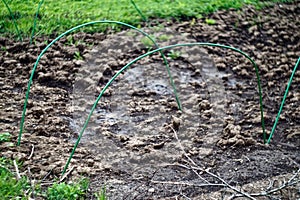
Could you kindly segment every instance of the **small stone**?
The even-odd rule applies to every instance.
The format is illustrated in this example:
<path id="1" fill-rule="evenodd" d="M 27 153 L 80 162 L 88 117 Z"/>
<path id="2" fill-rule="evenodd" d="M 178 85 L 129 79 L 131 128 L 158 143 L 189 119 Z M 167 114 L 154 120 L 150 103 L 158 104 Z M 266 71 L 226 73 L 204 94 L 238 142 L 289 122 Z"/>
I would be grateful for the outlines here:
<path id="1" fill-rule="evenodd" d="M 254 34 L 254 36 L 259 36 L 261 34 L 257 31 L 255 31 Z"/>
<path id="2" fill-rule="evenodd" d="M 241 69 L 243 70 L 239 73 L 243 76 L 248 76 L 249 74 L 246 69 Z"/>
<path id="3" fill-rule="evenodd" d="M 150 188 L 149 190 L 148 188 L 148 192 L 153 193 L 154 193 L 155 189 L 154 188 Z"/>
<path id="4" fill-rule="evenodd" d="M 18 62 L 16 60 L 10 59 L 12 60 L 8 60 L 4 61 L 3 65 L 5 66 L 12 65 L 16 64 Z"/>
<path id="5" fill-rule="evenodd" d="M 87 162 L 88 166 L 90 167 L 94 165 L 94 160 L 92 159 L 88 159 Z"/>
<path id="6" fill-rule="evenodd" d="M 77 66 L 81 66 L 86 62 L 82 60 L 74 60 L 74 61 L 75 66 L 79 67 Z"/>
<path id="7" fill-rule="evenodd" d="M 174 116 L 172 116 L 172 124 L 175 130 L 177 130 L 179 128 L 181 121 L 180 119 Z"/>
<path id="8" fill-rule="evenodd" d="M 211 106 L 208 100 L 202 100 L 199 105 L 201 111 L 202 110 L 206 110 L 210 109 Z"/>
<path id="9" fill-rule="evenodd" d="M 238 125 L 228 124 L 224 130 L 225 134 L 231 137 L 233 136 L 240 135 L 241 129 L 242 128 Z"/>
<path id="10" fill-rule="evenodd" d="M 216 66 L 219 70 L 225 70 L 226 68 L 226 64 L 224 63 L 217 63 Z"/>
<path id="11" fill-rule="evenodd" d="M 129 140 L 129 138 L 128 137 L 124 135 L 120 135 L 119 138 L 120 142 L 124 143 L 125 142 Z"/>

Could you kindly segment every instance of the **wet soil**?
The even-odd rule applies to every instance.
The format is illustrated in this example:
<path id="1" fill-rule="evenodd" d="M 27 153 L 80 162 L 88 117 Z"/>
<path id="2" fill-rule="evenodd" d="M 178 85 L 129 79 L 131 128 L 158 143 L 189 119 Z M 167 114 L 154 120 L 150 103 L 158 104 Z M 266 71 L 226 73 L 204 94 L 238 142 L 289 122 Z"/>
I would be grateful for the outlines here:
<path id="1" fill-rule="evenodd" d="M 270 145 L 264 145 L 260 122 L 259 99 L 255 71 L 250 62 L 238 54 L 227 49 L 194 46 L 164 50 L 182 105 L 182 112 L 178 109 L 172 87 L 162 59 L 159 54 L 154 54 L 135 63 L 115 80 L 100 100 L 73 158 L 69 169 L 72 169 L 65 180 L 72 180 L 81 176 L 89 176 L 91 181 L 88 199 L 95 198 L 94 194 L 105 185 L 110 199 L 226 199 L 231 195 L 220 186 L 198 186 L 208 182 L 217 184 L 221 181 L 205 173 L 187 168 L 194 165 L 209 170 L 234 186 L 243 187 L 250 193 L 268 189 L 268 179 L 288 179 L 300 166 L 299 148 L 300 142 L 300 77 L 297 70 L 275 133 Z M 59 177 L 84 122 L 96 98 L 110 78 L 128 62 L 154 48 L 145 37 L 131 30 L 126 30 L 113 34 L 95 34 L 77 33 L 62 39 L 56 44 L 42 57 L 34 77 L 25 120 L 25 130 L 20 148 L 7 142 L 0 144 L 1 156 L 23 161 L 21 173 L 44 183 Z M 266 127 L 269 134 L 276 116 L 289 78 L 300 53 L 300 2 L 287 4 L 278 4 L 258 11 L 249 6 L 239 10 L 220 11 L 201 19 L 194 19 L 183 22 L 154 20 L 143 29 L 157 39 L 159 46 L 181 43 L 210 42 L 233 46 L 244 51 L 258 63 L 262 85 Z M 36 38 L 35 44 L 29 46 L 29 41 L 17 42 L 7 38 L 0 38 L 1 51 L 0 64 L 0 91 L 0 124 L 1 132 L 9 132 L 13 135 L 12 142 L 16 142 L 28 79 L 37 56 L 52 39 Z M 280 192 L 271 195 L 280 199 L 299 199 L 299 184 Z M 207 24 L 205 18 L 215 20 L 214 24 Z"/>

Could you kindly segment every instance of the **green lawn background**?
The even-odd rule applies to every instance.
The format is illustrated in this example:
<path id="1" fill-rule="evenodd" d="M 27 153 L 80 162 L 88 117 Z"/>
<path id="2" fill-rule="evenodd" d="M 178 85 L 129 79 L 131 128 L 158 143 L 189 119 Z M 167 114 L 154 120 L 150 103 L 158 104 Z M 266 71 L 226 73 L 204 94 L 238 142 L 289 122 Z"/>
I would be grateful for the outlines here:
<path id="1" fill-rule="evenodd" d="M 136 10 L 130 0 L 66 0 L 62 1 L 52 0 L 45 0 L 42 5 L 38 17 L 35 36 L 61 33 L 74 26 L 87 22 L 98 20 L 116 20 L 135 25 L 141 22 L 142 18 Z M 135 0 L 134 2 L 148 19 L 158 18 L 177 19 L 197 18 L 202 17 L 203 14 L 207 14 L 221 9 L 238 8 L 246 4 L 252 4 L 259 8 L 263 5 L 270 2 L 254 0 Z M 30 36 L 32 29 L 34 19 L 40 0 L 5 0 L 11 9 L 13 13 L 20 31 L 23 36 Z M 0 4 L 0 34 L 5 36 L 17 34 L 10 15 L 2 0 Z M 107 26 L 86 27 L 84 31 L 88 32 L 103 31 Z M 284 2 L 281 0 L 272 0 L 272 2 Z"/>

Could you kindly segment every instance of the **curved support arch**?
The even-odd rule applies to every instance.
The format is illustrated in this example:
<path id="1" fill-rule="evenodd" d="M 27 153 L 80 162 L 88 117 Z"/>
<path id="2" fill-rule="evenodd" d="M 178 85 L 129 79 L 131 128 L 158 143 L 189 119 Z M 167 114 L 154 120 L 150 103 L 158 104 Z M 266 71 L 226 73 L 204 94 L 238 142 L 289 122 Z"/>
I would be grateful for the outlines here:
<path id="1" fill-rule="evenodd" d="M 160 48 L 159 47 L 153 38 L 151 37 L 145 32 L 131 25 L 122 22 L 116 21 L 104 20 L 100 20 L 98 21 L 94 21 L 82 24 L 72 28 L 63 33 L 56 38 L 44 48 L 42 52 L 39 55 L 35 63 L 33 68 L 28 82 L 26 94 L 23 109 L 21 121 L 20 128 L 17 145 L 18 147 L 20 144 L 24 126 L 25 117 L 30 90 L 33 78 L 35 72 L 40 59 L 51 46 L 60 39 L 66 35 L 76 30 L 86 26 L 97 24 L 106 23 L 110 23 L 122 25 L 128 27 L 141 33 L 152 41 L 156 48 Z M 181 111 L 181 104 L 177 94 L 176 88 L 170 70 L 168 63 L 163 53 L 159 50 L 160 54 L 161 54 L 163 59 L 166 66 L 167 72 L 171 83 L 178 107 Z"/>
<path id="2" fill-rule="evenodd" d="M 239 53 L 245 57 L 251 62 L 255 69 L 256 74 L 259 93 L 259 101 L 260 105 L 261 121 L 264 138 L 264 142 L 266 142 L 266 137 L 264 119 L 263 113 L 262 94 L 259 72 L 257 65 L 247 54 L 240 50 L 233 47 L 219 44 L 209 43 L 186 43 L 184 44 L 177 44 L 163 47 L 153 50 L 142 55 L 138 57 L 131 61 L 116 73 L 108 82 L 102 90 L 96 100 L 92 107 L 92 108 L 88 116 L 80 133 L 72 151 L 62 173 L 63 174 L 65 173 L 74 154 L 77 147 L 86 128 L 95 109 L 98 103 L 106 90 L 119 75 L 137 61 L 154 53 L 162 50 L 169 49 L 177 47 L 190 46 L 207 46 L 223 48 L 232 50 Z"/>

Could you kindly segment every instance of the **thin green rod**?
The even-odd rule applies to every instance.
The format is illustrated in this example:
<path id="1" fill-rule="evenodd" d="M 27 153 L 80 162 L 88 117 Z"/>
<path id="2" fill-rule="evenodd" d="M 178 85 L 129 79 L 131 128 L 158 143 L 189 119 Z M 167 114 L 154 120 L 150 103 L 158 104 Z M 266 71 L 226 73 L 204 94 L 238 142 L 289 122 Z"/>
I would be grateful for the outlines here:
<path id="1" fill-rule="evenodd" d="M 38 16 L 40 8 L 44 1 L 45 0 L 41 0 L 38 5 L 37 11 L 34 19 L 33 27 L 30 39 L 30 44 L 32 44 L 32 42 L 34 35 L 36 27 L 36 23 Z"/>
<path id="2" fill-rule="evenodd" d="M 7 1 L 3 0 L 2 1 L 5 5 L 10 14 L 11 17 L 13 21 L 13 23 L 17 32 L 19 40 L 22 41 L 23 40 L 18 28 L 16 21 L 12 12 L 10 8 L 6 2 Z"/>
<path id="3" fill-rule="evenodd" d="M 141 17 L 144 22 L 147 22 L 148 21 L 147 18 L 146 18 L 138 7 L 133 0 L 131 0 L 131 2 L 134 7 Z"/>
<path id="4" fill-rule="evenodd" d="M 181 109 L 182 111 L 181 103 L 179 97 L 177 93 L 175 84 L 172 76 L 168 62 L 165 57 L 163 53 L 161 52 L 160 52 L 164 61 L 167 71 L 170 81 L 171 85 L 172 86 L 176 101 L 180 111 Z M 131 0 L 131 2 L 136 10 L 139 14 L 142 17 L 143 21 L 148 22 L 148 19 L 146 18 L 138 7 L 133 0 Z M 158 46 L 155 47 L 158 48 Z"/>
<path id="5" fill-rule="evenodd" d="M 158 46 L 154 40 L 148 34 L 141 30 L 135 27 L 125 23 L 117 21 L 103 20 L 99 20 L 101 21 L 94 21 L 82 24 L 72 28 L 60 35 L 47 45 L 39 55 L 35 63 L 33 68 L 28 82 L 24 105 L 22 115 L 20 127 L 20 130 L 18 138 L 17 145 L 18 147 L 20 144 L 22 135 L 24 127 L 24 124 L 27 106 L 30 90 L 33 78 L 35 72 L 40 59 L 49 48 L 57 41 L 61 38 L 70 33 L 85 26 L 92 25 L 99 23 L 113 23 L 121 25 L 126 26 L 137 31 L 141 33 L 151 40 L 155 45 L 158 49 Z M 172 75 L 171 77 L 169 66 L 167 65 L 167 61 L 163 53 L 160 51 L 166 65 L 167 70 L 170 77 L 169 77 L 173 87 L 176 100 L 178 104 L 179 109 L 181 109 L 181 105 L 179 100 L 173 80 Z"/>
<path id="6" fill-rule="evenodd" d="M 272 138 L 276 128 L 278 122 L 284 105 L 286 98 L 288 94 L 289 89 L 293 79 L 295 73 L 298 67 L 300 61 L 300 57 L 299 57 L 297 62 L 296 63 L 291 75 L 291 76 L 287 85 L 287 88 L 286 88 L 284 96 L 276 118 L 274 123 L 269 137 L 267 143 L 268 144 L 270 143 L 271 139 Z"/>
<path id="7" fill-rule="evenodd" d="M 184 44 L 177 44 L 163 47 L 153 50 L 138 57 L 131 61 L 125 66 L 116 73 L 108 82 L 102 90 L 96 100 L 92 107 L 92 108 L 87 118 L 75 144 L 73 149 L 66 164 L 62 173 L 63 174 L 65 173 L 70 163 L 72 158 L 84 132 L 97 105 L 104 93 L 111 84 L 122 72 L 128 68 L 133 64 L 139 60 L 156 52 L 163 50 L 177 47 L 188 46 L 197 46 L 195 45 L 202 46 L 208 46 L 224 48 L 232 50 L 241 54 L 247 58 L 252 63 L 255 68 L 257 72 L 258 77 L 258 81 L 259 95 L 261 95 L 261 90 L 259 78 L 258 69 L 256 64 L 247 54 L 240 50 L 230 46 L 220 45 L 222 44 L 204 43 L 186 43 Z M 262 101 L 260 101 L 261 107 L 260 105 L 261 111 L 261 121 L 264 122 Z M 265 128 L 266 127 L 262 126 L 263 132 L 265 132 Z"/>

